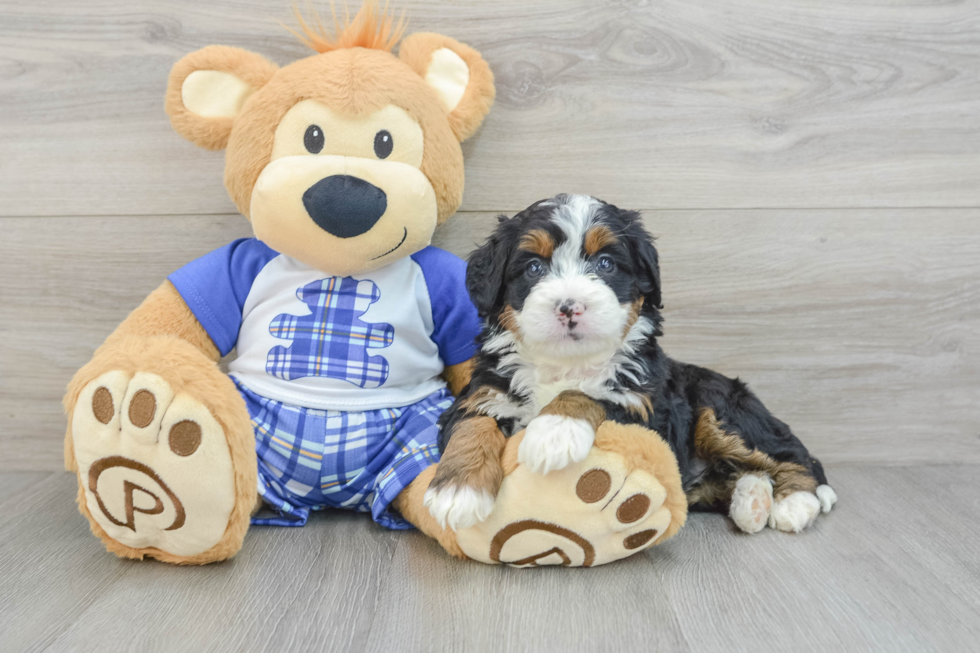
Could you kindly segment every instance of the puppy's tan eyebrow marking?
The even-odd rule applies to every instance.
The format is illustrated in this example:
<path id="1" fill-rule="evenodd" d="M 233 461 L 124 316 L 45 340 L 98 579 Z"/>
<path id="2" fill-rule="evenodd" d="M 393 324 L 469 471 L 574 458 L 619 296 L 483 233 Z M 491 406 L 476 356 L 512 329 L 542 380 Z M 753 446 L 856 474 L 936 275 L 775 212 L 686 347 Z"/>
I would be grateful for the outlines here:
<path id="1" fill-rule="evenodd" d="M 544 258 L 551 258 L 554 252 L 555 244 L 551 235 L 545 231 L 540 229 L 535 229 L 524 234 L 521 239 L 519 249 L 534 253 Z"/>
<path id="2" fill-rule="evenodd" d="M 614 233 L 608 226 L 600 224 L 592 227 L 586 233 L 583 244 L 586 252 L 590 256 L 595 254 L 605 247 L 615 243 L 617 239 Z"/>

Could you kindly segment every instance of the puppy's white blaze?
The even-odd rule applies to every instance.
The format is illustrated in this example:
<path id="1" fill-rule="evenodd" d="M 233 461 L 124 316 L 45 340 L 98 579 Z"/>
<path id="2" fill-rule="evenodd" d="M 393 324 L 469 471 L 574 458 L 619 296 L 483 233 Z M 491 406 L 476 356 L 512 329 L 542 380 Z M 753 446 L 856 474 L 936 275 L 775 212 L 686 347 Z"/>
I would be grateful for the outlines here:
<path id="1" fill-rule="evenodd" d="M 829 513 L 832 508 L 836 503 L 838 499 L 836 493 L 831 486 L 824 484 L 826 485 L 820 485 L 816 490 L 816 495 L 820 503 L 822 512 Z"/>
<path id="2" fill-rule="evenodd" d="M 552 258 L 552 268 L 558 275 L 567 275 L 584 270 L 585 264 L 580 255 L 581 248 L 588 230 L 595 222 L 597 210 L 600 206 L 599 202 L 590 196 L 578 195 L 571 195 L 565 197 L 563 202 L 556 208 L 553 220 L 558 223 L 567 238 L 554 252 Z"/>
<path id="3" fill-rule="evenodd" d="M 768 478 L 752 474 L 746 474 L 738 479 L 733 495 L 729 512 L 731 518 L 738 528 L 747 533 L 756 533 L 760 531 L 766 526 L 772 505 L 772 483 Z"/>
<path id="4" fill-rule="evenodd" d="M 494 504 L 494 498 L 489 493 L 466 486 L 445 486 L 438 489 L 427 489 L 423 499 L 423 503 L 442 528 L 449 528 L 455 531 L 467 528 L 486 520 L 491 514 Z"/>
<path id="5" fill-rule="evenodd" d="M 811 524 L 819 513 L 821 508 L 820 502 L 816 495 L 810 492 L 800 491 L 791 494 L 773 505 L 769 520 L 769 526 L 784 532 L 799 532 Z"/>
<path id="6" fill-rule="evenodd" d="M 557 415 L 543 415 L 532 419 L 528 425 L 518 451 L 518 462 L 526 466 L 533 472 L 545 474 L 551 471 L 563 469 L 573 462 L 580 462 L 586 458 L 594 442 L 595 432 L 590 424 L 582 419 Z"/>

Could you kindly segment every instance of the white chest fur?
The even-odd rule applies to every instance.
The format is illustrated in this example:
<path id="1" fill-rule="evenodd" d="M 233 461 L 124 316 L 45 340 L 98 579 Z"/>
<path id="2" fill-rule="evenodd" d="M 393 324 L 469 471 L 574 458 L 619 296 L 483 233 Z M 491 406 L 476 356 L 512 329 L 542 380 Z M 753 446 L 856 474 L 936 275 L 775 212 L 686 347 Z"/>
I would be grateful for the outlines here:
<path id="1" fill-rule="evenodd" d="M 595 399 L 604 399 L 620 403 L 619 393 L 613 391 L 608 384 L 615 372 L 607 360 L 597 365 L 557 365 L 549 363 L 527 364 L 520 366 L 515 372 L 512 383 L 529 400 L 525 405 L 524 423 L 535 416 L 562 392 L 573 390 L 581 392 Z"/>
<path id="2" fill-rule="evenodd" d="M 539 412 L 541 408 L 547 405 L 558 396 L 561 392 L 580 389 L 581 383 L 575 380 L 567 379 L 562 379 L 557 381 L 541 383 L 534 388 L 533 400 L 536 405 L 535 412 Z"/>
<path id="3" fill-rule="evenodd" d="M 617 375 L 623 375 L 638 383 L 641 373 L 636 359 L 638 347 L 653 329 L 653 325 L 642 317 L 633 326 L 620 346 L 607 352 L 597 352 L 587 358 L 574 361 L 551 360 L 540 352 L 530 351 L 510 331 L 500 330 L 484 344 L 485 351 L 500 355 L 498 372 L 511 376 L 511 394 L 495 391 L 480 403 L 481 408 L 489 415 L 499 419 L 515 419 L 517 429 L 523 427 L 563 391 L 577 390 L 599 401 L 606 401 L 629 408 L 639 408 L 644 405 L 642 397 L 621 387 L 616 381 Z M 515 395 L 523 400 L 515 400 Z"/>

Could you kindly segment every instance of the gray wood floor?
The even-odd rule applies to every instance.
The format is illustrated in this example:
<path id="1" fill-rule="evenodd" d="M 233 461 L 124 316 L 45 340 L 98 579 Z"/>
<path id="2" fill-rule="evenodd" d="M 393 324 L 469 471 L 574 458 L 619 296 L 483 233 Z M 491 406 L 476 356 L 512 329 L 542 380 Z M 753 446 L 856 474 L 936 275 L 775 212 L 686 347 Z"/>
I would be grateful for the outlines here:
<path id="1" fill-rule="evenodd" d="M 0 473 L 0 651 L 258 651 L 560 651 L 583 650 L 710 651 L 975 651 L 980 632 L 980 466 L 883 467 L 846 465 L 833 469 L 832 480 L 842 498 L 835 510 L 802 535 L 788 535 L 768 530 L 753 536 L 738 534 L 721 515 L 697 514 L 674 540 L 654 550 L 602 568 L 518 570 L 454 561 L 419 533 L 395 533 L 376 526 L 367 517 L 341 512 L 318 513 L 304 529 L 254 528 L 239 556 L 230 562 L 199 568 L 177 568 L 158 563 L 121 561 L 105 553 L 69 500 L 75 480 L 66 473 Z"/>
<path id="2" fill-rule="evenodd" d="M 419 534 L 386 532 L 362 517 L 337 512 L 319 515 L 304 529 L 254 529 L 235 561 L 196 570 L 120 561 L 104 552 L 74 507 L 73 479 L 60 471 L 64 420 L 59 403 L 66 382 L 117 323 L 173 269 L 250 231 L 222 189 L 222 155 L 196 149 L 172 132 L 162 108 L 168 70 L 181 55 L 211 43 L 246 47 L 282 65 L 308 53 L 275 23 L 290 19 L 287 0 L 0 0 L 0 546 L 0 650 L 509 650 L 799 650 L 974 651 L 980 638 L 980 128 L 980 0 L 893 2 L 775 0 L 401 0 L 413 31 L 443 31 L 480 49 L 497 75 L 497 102 L 480 132 L 464 145 L 468 180 L 462 210 L 436 235 L 436 244 L 464 256 L 492 227 L 495 217 L 557 192 L 584 192 L 645 213 L 649 229 L 660 238 L 668 353 L 745 379 L 826 463 L 842 503 L 805 535 L 738 535 L 721 515 L 697 515 L 675 540 L 651 553 L 600 569 L 516 571 L 455 562 Z"/>

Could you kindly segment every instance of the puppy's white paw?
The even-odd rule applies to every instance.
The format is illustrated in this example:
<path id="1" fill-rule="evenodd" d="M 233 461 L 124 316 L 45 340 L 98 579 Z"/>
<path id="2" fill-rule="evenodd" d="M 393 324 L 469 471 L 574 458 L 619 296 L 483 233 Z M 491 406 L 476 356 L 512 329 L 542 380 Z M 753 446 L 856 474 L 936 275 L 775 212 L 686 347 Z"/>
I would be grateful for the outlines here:
<path id="1" fill-rule="evenodd" d="M 526 428 L 525 435 L 518 449 L 518 462 L 536 473 L 546 474 L 550 471 L 563 469 L 573 462 L 580 462 L 587 457 L 595 439 L 595 431 L 587 421 L 577 418 L 549 414 L 539 416 L 531 420 Z"/>
<path id="2" fill-rule="evenodd" d="M 772 483 L 769 478 L 752 474 L 746 474 L 738 479 L 733 494 L 730 506 L 730 517 L 739 529 L 747 533 L 756 533 L 765 528 L 771 512 L 773 499 L 772 492 Z"/>
<path id="3" fill-rule="evenodd" d="M 772 509 L 769 520 L 769 526 L 784 532 L 800 532 L 812 523 L 821 510 L 821 502 L 814 493 L 803 491 L 798 491 L 789 495 L 780 501 L 776 501 Z"/>
<path id="4" fill-rule="evenodd" d="M 432 515 L 443 528 L 449 528 L 455 531 L 468 528 L 486 520 L 490 515 L 493 509 L 495 500 L 489 493 L 466 486 L 447 485 L 437 489 L 430 488 L 426 492 L 423 499 L 423 503 L 429 510 Z"/>
<path id="5" fill-rule="evenodd" d="M 836 503 L 838 499 L 836 493 L 830 485 L 820 485 L 816 490 L 816 495 L 820 503 L 822 513 L 828 513 Z"/>

